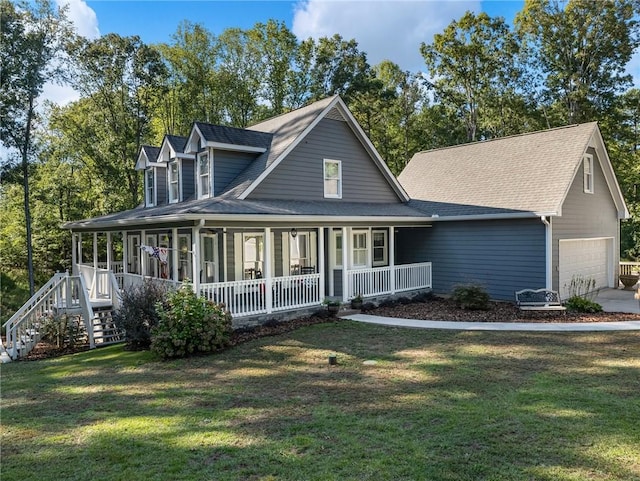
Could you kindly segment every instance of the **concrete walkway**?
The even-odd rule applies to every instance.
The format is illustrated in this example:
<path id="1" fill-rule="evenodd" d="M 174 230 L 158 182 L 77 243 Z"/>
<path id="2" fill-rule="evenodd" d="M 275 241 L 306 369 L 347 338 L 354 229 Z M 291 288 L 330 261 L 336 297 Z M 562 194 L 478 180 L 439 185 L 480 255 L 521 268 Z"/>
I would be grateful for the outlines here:
<path id="1" fill-rule="evenodd" d="M 516 331 L 539 332 L 580 332 L 640 330 L 640 321 L 599 322 L 591 323 L 565 323 L 561 322 L 541 323 L 509 322 L 455 322 L 393 318 L 361 314 L 347 314 L 341 318 L 360 322 L 392 326 L 417 328 L 484 331 Z M 605 312 L 635 313 L 640 315 L 640 302 L 634 298 L 635 292 L 618 289 L 602 289 L 594 300 L 602 306 Z"/>

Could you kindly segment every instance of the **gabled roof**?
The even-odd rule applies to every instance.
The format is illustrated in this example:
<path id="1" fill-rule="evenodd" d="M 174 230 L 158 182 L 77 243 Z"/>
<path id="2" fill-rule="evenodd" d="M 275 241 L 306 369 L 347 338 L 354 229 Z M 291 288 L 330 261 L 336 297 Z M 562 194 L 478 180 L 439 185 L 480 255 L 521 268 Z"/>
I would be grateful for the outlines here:
<path id="1" fill-rule="evenodd" d="M 313 129 L 323 118 L 338 115 L 346 122 L 362 144 L 400 199 L 408 202 L 408 197 L 368 138 L 352 115 L 343 101 L 339 96 L 335 95 L 318 101 L 296 110 L 278 116 L 251 126 L 246 130 L 273 134 L 268 150 L 261 155 L 230 184 L 223 195 L 234 198 L 245 199 L 286 157 Z"/>
<path id="2" fill-rule="evenodd" d="M 167 134 L 164 137 L 158 153 L 158 162 L 166 162 L 170 159 L 179 158 L 194 158 L 194 155 L 185 153 L 184 151 L 187 141 L 186 137 Z"/>
<path id="3" fill-rule="evenodd" d="M 261 153 L 267 150 L 271 142 L 271 134 L 263 132 L 257 132 L 245 129 L 226 126 L 216 125 L 199 122 L 195 122 L 193 126 L 185 148 L 191 152 L 196 152 L 198 149 L 195 143 L 196 136 L 202 139 L 205 146 L 225 150 L 229 150 Z"/>
<path id="4" fill-rule="evenodd" d="M 595 148 L 620 219 L 629 216 L 596 122 L 582 124 L 417 153 L 413 157 L 399 176 L 399 180 L 411 198 L 422 201 L 421 210 L 442 208 L 445 212 L 430 212 L 439 216 L 455 212 L 455 216 L 480 215 L 479 207 L 486 209 L 487 215 L 492 212 L 513 213 L 516 217 L 528 212 L 532 215 L 562 215 L 562 206 L 575 177 L 582 165 L 582 159 L 588 147 Z"/>
<path id="5" fill-rule="evenodd" d="M 161 148 L 146 145 L 142 145 L 139 153 L 135 167 L 136 170 L 144 170 L 150 165 L 157 162 L 157 159 Z"/>

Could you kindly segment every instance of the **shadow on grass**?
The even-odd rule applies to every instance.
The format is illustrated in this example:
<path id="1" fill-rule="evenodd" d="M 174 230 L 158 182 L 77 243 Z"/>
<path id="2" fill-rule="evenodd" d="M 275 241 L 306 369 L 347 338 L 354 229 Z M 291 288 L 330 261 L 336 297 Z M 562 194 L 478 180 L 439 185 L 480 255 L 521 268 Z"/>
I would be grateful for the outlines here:
<path id="1" fill-rule="evenodd" d="M 126 352 L 119 346 L 37 363 L 18 363 L 3 368 L 3 479 L 83 479 L 83 473 L 100 473 L 100 479 L 372 479 L 436 479 L 441 480 L 510 479 L 639 479 L 640 406 L 638 392 L 640 333 L 556 334 L 494 333 L 409 330 L 343 322 L 309 327 L 284 335 L 256 340 L 217 355 L 169 362 L 154 362 L 148 353 Z M 337 353 L 338 366 L 328 366 L 328 353 Z M 376 360 L 376 365 L 364 366 L 364 360 Z M 47 465 L 45 476 L 37 466 Z"/>

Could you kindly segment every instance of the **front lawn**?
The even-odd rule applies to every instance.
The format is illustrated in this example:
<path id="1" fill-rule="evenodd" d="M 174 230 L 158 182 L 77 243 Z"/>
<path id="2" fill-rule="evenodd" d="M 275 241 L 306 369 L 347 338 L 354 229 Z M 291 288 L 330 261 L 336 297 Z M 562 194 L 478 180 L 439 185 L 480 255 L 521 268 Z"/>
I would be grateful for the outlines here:
<path id="1" fill-rule="evenodd" d="M 307 327 L 277 336 L 253 340 L 220 354 L 170 362 L 155 362 L 149 353 L 125 352 L 121 345 L 49 360 L 2 364 L 1 480 L 334 480 L 640 480 L 640 332 L 572 333 L 455 332 L 393 328 L 340 321 Z M 326 358 L 336 352 L 339 365 L 330 366 Z"/>

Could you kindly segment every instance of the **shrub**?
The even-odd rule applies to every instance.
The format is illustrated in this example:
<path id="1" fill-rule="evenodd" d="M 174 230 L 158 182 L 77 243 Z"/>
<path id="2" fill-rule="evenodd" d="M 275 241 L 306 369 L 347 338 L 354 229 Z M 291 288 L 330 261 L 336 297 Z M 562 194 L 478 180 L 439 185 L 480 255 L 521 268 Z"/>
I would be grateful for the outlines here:
<path id="1" fill-rule="evenodd" d="M 168 291 L 166 287 L 150 280 L 146 280 L 143 284 L 124 291 L 122 295 L 122 305 L 114 315 L 113 320 L 117 327 L 125 332 L 125 340 L 129 349 L 148 349 L 151 344 L 151 329 L 157 325 L 159 318 L 156 305 L 166 297 Z"/>
<path id="2" fill-rule="evenodd" d="M 573 311 L 585 313 L 593 313 L 602 312 L 602 306 L 594 301 L 578 296 L 573 296 L 565 302 L 565 307 L 570 310 Z"/>
<path id="3" fill-rule="evenodd" d="M 82 324 L 78 317 L 74 317 L 64 314 L 56 316 L 49 316 L 42 321 L 39 332 L 43 341 L 54 345 L 58 348 L 72 348 L 87 341 Z"/>
<path id="4" fill-rule="evenodd" d="M 596 283 L 595 279 L 590 277 L 584 277 L 581 275 L 573 275 L 569 285 L 565 284 L 565 289 L 569 294 L 569 298 L 577 297 L 591 300 L 595 291 Z"/>
<path id="5" fill-rule="evenodd" d="M 158 305 L 159 317 L 159 322 L 152 330 L 151 350 L 164 359 L 184 357 L 190 354 L 212 352 L 226 347 L 229 343 L 231 331 L 231 315 L 225 310 L 223 305 L 214 303 L 197 295 L 188 284 L 178 290 L 169 294 L 165 302 Z"/>
<path id="6" fill-rule="evenodd" d="M 459 285 L 453 288 L 452 299 L 459 308 L 471 310 L 489 310 L 489 296 L 484 287 L 473 284 L 468 284 L 464 285 Z"/>

